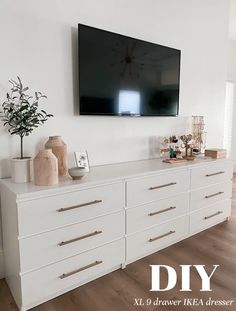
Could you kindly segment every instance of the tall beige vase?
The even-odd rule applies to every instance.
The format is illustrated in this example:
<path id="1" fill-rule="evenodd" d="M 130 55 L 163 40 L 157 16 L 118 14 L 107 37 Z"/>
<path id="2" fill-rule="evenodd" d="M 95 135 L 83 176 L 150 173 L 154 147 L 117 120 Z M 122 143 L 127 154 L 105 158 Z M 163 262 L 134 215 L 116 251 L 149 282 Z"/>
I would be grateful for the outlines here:
<path id="1" fill-rule="evenodd" d="M 58 161 L 55 155 L 53 154 L 51 149 L 47 149 L 45 150 L 41 150 L 34 159 L 33 161 L 34 173 L 34 182 L 36 185 L 43 186 L 52 186 L 58 184 Z"/>
<path id="2" fill-rule="evenodd" d="M 47 149 L 52 149 L 53 154 L 57 157 L 58 161 L 58 169 L 59 177 L 63 177 L 67 176 L 68 172 L 67 157 L 67 146 L 63 141 L 61 137 L 62 136 L 50 136 L 48 141 L 46 142 L 45 147 Z"/>

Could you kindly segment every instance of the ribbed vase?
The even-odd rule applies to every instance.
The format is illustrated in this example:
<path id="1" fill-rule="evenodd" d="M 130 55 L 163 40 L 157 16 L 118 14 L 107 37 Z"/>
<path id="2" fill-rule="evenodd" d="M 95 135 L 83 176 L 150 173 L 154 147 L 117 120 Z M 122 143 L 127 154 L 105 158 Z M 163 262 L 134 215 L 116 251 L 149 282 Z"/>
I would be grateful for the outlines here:
<path id="1" fill-rule="evenodd" d="M 35 185 L 44 186 L 52 186 L 58 184 L 58 161 L 55 155 L 53 154 L 51 149 L 47 149 L 45 150 L 41 150 L 34 159 L 33 161 L 34 173 L 34 181 Z"/>
<path id="2" fill-rule="evenodd" d="M 67 146 L 62 139 L 61 136 L 50 136 L 48 141 L 46 142 L 45 147 L 47 149 L 52 149 L 53 154 L 57 157 L 58 161 L 58 169 L 59 177 L 64 177 L 68 175 L 67 155 Z"/>

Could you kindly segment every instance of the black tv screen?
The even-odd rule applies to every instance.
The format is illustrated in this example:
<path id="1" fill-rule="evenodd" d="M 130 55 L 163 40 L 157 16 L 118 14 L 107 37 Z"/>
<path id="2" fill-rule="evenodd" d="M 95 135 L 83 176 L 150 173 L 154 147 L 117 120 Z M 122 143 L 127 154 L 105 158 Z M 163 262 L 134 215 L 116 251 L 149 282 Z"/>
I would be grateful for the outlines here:
<path id="1" fill-rule="evenodd" d="M 80 115 L 102 115 L 125 116 L 178 116 L 179 98 L 180 62 L 181 51 L 173 48 L 167 47 L 114 33 L 79 24 L 79 81 Z"/>

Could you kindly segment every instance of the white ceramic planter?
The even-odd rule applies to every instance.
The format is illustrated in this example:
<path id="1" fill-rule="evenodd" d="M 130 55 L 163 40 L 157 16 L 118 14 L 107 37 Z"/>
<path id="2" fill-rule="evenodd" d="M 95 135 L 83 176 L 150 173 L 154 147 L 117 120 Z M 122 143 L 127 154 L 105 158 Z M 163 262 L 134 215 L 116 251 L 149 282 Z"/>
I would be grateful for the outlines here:
<path id="1" fill-rule="evenodd" d="M 24 158 L 25 159 L 15 158 L 11 159 L 11 171 L 12 181 L 16 183 L 23 183 L 30 182 L 32 179 L 32 158 L 28 157 Z"/>

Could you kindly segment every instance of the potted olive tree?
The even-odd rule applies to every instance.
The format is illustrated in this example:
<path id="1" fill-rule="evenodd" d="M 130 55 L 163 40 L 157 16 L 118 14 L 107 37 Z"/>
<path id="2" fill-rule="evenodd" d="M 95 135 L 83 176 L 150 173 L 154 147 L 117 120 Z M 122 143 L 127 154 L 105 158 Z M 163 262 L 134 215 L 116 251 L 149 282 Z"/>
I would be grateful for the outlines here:
<path id="1" fill-rule="evenodd" d="M 17 76 L 17 81 L 9 80 L 11 87 L 11 92 L 7 93 L 6 98 L 2 105 L 3 110 L 1 113 L 1 118 L 8 130 L 11 135 L 15 135 L 19 136 L 20 140 L 20 157 L 15 158 L 11 159 L 12 175 L 12 180 L 15 182 L 26 182 L 30 181 L 30 167 L 32 158 L 24 155 L 24 137 L 29 135 L 36 128 L 40 125 L 44 124 L 52 115 L 43 110 L 39 110 L 39 101 L 43 98 L 47 97 L 40 92 L 35 92 L 33 96 L 26 94 L 29 88 L 22 85 L 21 79 Z"/>

